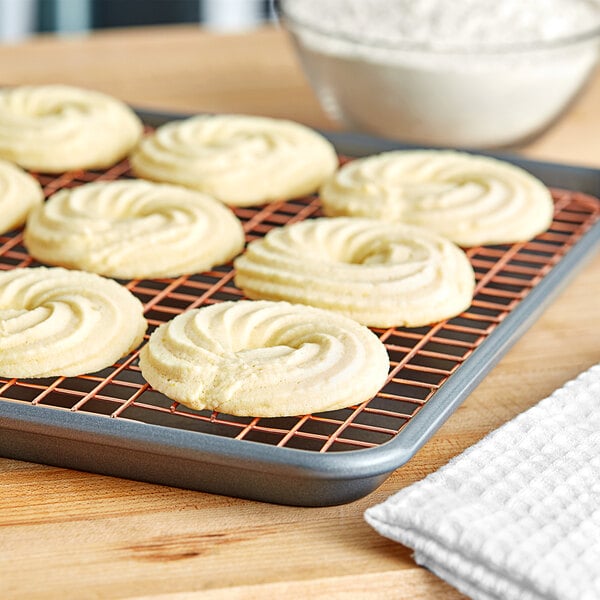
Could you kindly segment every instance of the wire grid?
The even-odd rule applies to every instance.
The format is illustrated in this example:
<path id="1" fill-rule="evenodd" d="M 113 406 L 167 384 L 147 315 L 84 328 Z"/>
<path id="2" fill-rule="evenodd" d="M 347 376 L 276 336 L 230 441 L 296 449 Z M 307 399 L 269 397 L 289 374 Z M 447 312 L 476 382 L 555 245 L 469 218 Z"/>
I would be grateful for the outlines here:
<path id="1" fill-rule="evenodd" d="M 600 201 L 582 193 L 554 190 L 555 218 L 550 229 L 531 242 L 470 248 L 467 252 L 476 273 L 476 289 L 471 307 L 459 316 L 427 327 L 374 329 L 388 350 L 391 366 L 387 382 L 373 399 L 345 409 L 285 418 L 261 418 L 239 417 L 208 411 L 194 411 L 170 400 L 150 387 L 141 376 L 137 351 L 123 358 L 116 364 L 97 373 L 70 378 L 60 377 L 34 380 L 0 379 L 0 399 L 67 411 L 89 413 L 115 419 L 129 419 L 145 423 L 314 452 L 336 452 L 377 446 L 397 436 L 426 403 L 434 401 L 435 392 L 471 357 L 478 347 L 559 261 L 600 216 Z M 233 283 L 233 271 L 231 264 L 204 273 L 170 279 L 134 280 L 121 282 L 144 303 L 149 326 L 146 338 L 158 326 L 186 310 L 227 300 L 236 300 L 244 297 Z M 320 215 L 320 203 L 316 195 L 296 200 L 275 202 L 264 207 L 234 209 L 244 225 L 248 241 L 264 235 L 273 227 Z M 48 196 L 60 189 L 94 181 L 132 177 L 126 161 L 106 171 L 73 172 L 58 176 L 36 175 Z M 0 235 L 0 269 L 36 266 L 23 245 L 22 231 Z"/>

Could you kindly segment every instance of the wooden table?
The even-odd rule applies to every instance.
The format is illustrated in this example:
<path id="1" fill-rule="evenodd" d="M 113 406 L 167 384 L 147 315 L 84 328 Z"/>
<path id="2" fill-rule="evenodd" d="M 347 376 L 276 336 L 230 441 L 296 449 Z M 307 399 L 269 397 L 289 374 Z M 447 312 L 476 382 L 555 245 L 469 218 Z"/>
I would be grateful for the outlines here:
<path id="1" fill-rule="evenodd" d="M 430 472 L 600 359 L 599 329 L 600 257 L 595 257 L 428 444 L 403 468 L 394 473 L 378 490 L 360 501 L 332 508 L 296 508 L 258 503 L 9 460 L 0 459 L 0 598 L 190 598 L 272 598 L 276 597 L 347 598 L 457 599 L 463 596 L 411 561 L 409 550 L 376 534 L 363 522 L 363 510 Z M 322 113 L 299 68 L 288 41 L 282 32 L 271 28 L 242 35 L 219 36 L 188 26 L 111 32 L 70 39 L 39 38 L 18 46 L 0 46 L 0 84 L 15 84 L 60 82 L 96 88 L 138 106 L 169 110 L 251 113 L 290 118 L 318 128 L 335 127 Z M 564 119 L 553 130 L 521 152 L 533 157 L 600 167 L 600 72 Z"/>

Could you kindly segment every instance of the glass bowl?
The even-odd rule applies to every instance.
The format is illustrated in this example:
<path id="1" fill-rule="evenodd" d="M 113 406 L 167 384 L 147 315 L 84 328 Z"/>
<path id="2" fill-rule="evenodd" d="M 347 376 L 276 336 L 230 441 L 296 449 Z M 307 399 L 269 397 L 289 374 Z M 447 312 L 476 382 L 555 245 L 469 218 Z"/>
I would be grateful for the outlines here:
<path id="1" fill-rule="evenodd" d="M 392 43 L 388 40 L 359 39 L 346 34 L 334 33 L 324 27 L 302 21 L 288 11 L 284 0 L 277 5 L 280 20 L 291 35 L 303 68 L 326 113 L 349 129 L 420 144 L 477 148 L 513 147 L 530 141 L 545 131 L 565 112 L 591 75 L 597 63 L 600 44 L 600 27 L 596 21 L 585 31 L 547 41 L 489 45 Z"/>

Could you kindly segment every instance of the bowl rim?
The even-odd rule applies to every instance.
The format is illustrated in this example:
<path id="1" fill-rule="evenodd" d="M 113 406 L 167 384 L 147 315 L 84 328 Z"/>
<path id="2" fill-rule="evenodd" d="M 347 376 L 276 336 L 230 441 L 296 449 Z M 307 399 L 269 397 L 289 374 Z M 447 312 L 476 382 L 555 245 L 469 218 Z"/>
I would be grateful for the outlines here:
<path id="1" fill-rule="evenodd" d="M 411 40 L 401 40 L 394 42 L 387 40 L 362 40 L 346 33 L 333 33 L 325 28 L 320 27 L 291 15 L 285 9 L 283 0 L 274 0 L 273 4 L 276 17 L 284 26 L 294 34 L 303 29 L 308 32 L 365 48 L 373 48 L 379 50 L 390 50 L 428 54 L 455 54 L 466 55 L 475 53 L 490 55 L 532 53 L 547 50 L 563 49 L 593 40 L 600 41 L 600 3 L 598 7 L 598 23 L 587 29 L 571 34 L 549 39 L 526 42 L 485 44 L 487 43 L 469 44 L 439 43 L 434 45 L 428 43 Z"/>

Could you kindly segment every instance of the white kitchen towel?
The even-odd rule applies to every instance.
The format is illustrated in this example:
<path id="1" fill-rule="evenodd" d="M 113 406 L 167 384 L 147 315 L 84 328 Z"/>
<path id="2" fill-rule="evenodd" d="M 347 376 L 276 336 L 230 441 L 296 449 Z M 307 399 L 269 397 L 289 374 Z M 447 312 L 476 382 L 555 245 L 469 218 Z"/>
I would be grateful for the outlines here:
<path id="1" fill-rule="evenodd" d="M 379 533 L 414 549 L 415 560 L 473 599 L 490 600 L 600 600 L 600 367 L 599 363 L 547 398 L 490 434 L 434 473 L 367 510 L 364 517 Z"/>

